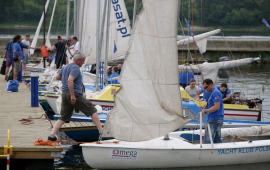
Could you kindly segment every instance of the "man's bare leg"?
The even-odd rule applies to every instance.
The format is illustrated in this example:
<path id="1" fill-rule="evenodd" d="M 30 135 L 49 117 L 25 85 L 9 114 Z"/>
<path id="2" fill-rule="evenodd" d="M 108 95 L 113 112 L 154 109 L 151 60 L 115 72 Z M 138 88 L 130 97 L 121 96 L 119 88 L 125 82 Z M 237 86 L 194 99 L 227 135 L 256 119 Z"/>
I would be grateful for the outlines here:
<path id="1" fill-rule="evenodd" d="M 6 67 L 5 74 L 6 79 L 8 77 L 9 69 L 11 67 Z"/>
<path id="2" fill-rule="evenodd" d="M 53 126 L 53 128 L 51 132 L 51 135 L 55 135 L 57 132 L 62 126 L 65 122 L 61 120 L 57 120 Z"/>
<path id="3" fill-rule="evenodd" d="M 92 120 L 94 124 L 95 124 L 98 129 L 99 132 L 102 132 L 102 126 L 99 118 L 97 114 L 97 112 L 96 112 L 91 116 L 92 118 Z"/>
<path id="4" fill-rule="evenodd" d="M 26 64 L 23 63 L 22 71 L 25 72 L 26 70 Z"/>
<path id="5" fill-rule="evenodd" d="M 17 76 L 19 72 L 18 72 L 14 70 L 13 79 L 13 80 L 17 80 Z"/>

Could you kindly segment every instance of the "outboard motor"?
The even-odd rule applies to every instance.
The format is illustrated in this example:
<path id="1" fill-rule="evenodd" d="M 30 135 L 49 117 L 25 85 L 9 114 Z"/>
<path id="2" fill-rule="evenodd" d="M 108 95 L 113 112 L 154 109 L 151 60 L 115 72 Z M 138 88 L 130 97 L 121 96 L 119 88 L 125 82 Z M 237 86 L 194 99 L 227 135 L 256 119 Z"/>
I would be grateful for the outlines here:
<path id="1" fill-rule="evenodd" d="M 227 69 L 220 69 L 218 73 L 219 78 L 229 78 L 229 73 Z M 220 58 L 219 57 L 219 62 L 222 62 L 229 61 L 229 57 L 228 56 L 224 56 Z"/>

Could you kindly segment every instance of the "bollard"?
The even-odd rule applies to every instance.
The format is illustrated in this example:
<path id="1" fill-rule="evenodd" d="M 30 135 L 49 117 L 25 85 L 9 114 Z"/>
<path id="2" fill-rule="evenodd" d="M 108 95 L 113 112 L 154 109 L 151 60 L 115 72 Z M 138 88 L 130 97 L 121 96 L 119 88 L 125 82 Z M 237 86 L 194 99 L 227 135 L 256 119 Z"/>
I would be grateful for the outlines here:
<path id="1" fill-rule="evenodd" d="M 36 71 L 32 71 L 31 74 L 31 107 L 39 107 L 38 92 L 38 72 Z"/>

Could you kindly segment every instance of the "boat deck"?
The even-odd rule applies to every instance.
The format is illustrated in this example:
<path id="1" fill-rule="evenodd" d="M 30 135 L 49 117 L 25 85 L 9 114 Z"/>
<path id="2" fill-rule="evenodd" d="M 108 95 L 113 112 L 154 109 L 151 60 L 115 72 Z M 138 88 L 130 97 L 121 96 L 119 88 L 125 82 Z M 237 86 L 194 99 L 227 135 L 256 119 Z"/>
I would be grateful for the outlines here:
<path id="1" fill-rule="evenodd" d="M 30 115 L 34 118 L 40 117 L 44 113 L 41 107 L 31 107 L 31 93 L 24 83 L 20 83 L 19 90 L 20 91 L 11 93 L 6 91 L 6 87 L 7 83 L 4 79 L 3 74 L 0 78 L 0 101 L 1 105 L 0 118 L 0 155 L 3 155 L 4 151 L 4 146 L 7 142 L 7 130 L 10 129 L 10 142 L 13 147 L 13 155 L 11 155 L 11 159 L 51 159 L 60 158 L 63 149 L 61 145 L 55 147 L 47 146 L 35 146 L 34 142 L 40 138 L 46 141 L 50 132 L 49 128 L 51 125 L 49 121 L 45 121 L 45 118 L 43 117 L 39 119 L 34 119 L 34 124 L 26 125 L 21 124 L 20 119 L 27 119 Z"/>
<path id="2" fill-rule="evenodd" d="M 70 123 L 66 123 L 61 127 L 59 131 L 70 131 L 85 130 L 93 130 L 97 129 L 96 125 L 94 123 L 90 122 L 80 122 L 70 121 Z M 104 124 L 105 123 L 102 123 L 102 127 Z"/>

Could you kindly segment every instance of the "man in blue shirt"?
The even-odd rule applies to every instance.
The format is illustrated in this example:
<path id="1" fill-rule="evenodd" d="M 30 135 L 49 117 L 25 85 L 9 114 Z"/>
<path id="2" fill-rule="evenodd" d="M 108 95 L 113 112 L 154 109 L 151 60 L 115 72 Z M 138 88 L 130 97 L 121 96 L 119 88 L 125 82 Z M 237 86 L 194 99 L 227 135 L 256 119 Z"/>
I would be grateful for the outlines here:
<path id="1" fill-rule="evenodd" d="M 108 77 L 108 84 L 119 84 L 118 80 L 116 79 L 112 79 L 120 76 L 119 75 L 117 72 L 118 72 L 118 68 L 117 67 L 113 67 L 112 71 L 114 72 L 109 76 Z"/>
<path id="2" fill-rule="evenodd" d="M 60 113 L 61 115 L 59 119 L 55 123 L 52 130 L 50 135 L 47 140 L 56 141 L 57 139 L 55 135 L 56 133 L 66 121 L 68 124 L 70 121 L 73 113 L 74 107 L 82 112 L 87 116 L 91 116 L 93 122 L 96 126 L 101 134 L 102 130 L 102 125 L 101 125 L 99 117 L 98 117 L 96 108 L 93 106 L 91 102 L 84 97 L 83 98 L 82 91 L 82 76 L 80 71 L 80 67 L 84 64 L 86 56 L 80 52 L 77 52 L 74 57 L 73 63 L 71 63 L 63 67 L 56 77 L 57 80 L 61 80 L 62 82 L 62 98 L 61 109 Z"/>
<path id="3" fill-rule="evenodd" d="M 183 73 L 179 73 L 179 85 L 183 87 L 185 89 L 186 86 L 189 85 L 190 80 L 193 79 L 194 79 L 194 73 L 192 72 L 187 72 Z M 189 66 L 189 64 L 187 61 L 184 65 L 185 67 Z"/>
<path id="4" fill-rule="evenodd" d="M 11 64 L 14 68 L 13 54 L 14 52 L 12 46 L 13 48 L 13 40 L 10 40 L 7 44 L 6 48 L 5 49 L 6 66 L 5 75 L 5 80 L 7 80 L 7 78 Z M 37 49 L 35 47 L 31 47 L 22 43 L 21 41 L 19 44 L 22 49 L 24 48 L 31 49 L 35 49 L 33 50 Z M 14 37 L 18 36 L 20 35 L 17 35 Z"/>
<path id="5" fill-rule="evenodd" d="M 223 102 L 221 93 L 218 89 L 214 87 L 213 82 L 211 79 L 205 79 L 203 82 L 204 89 L 209 92 L 211 92 L 211 94 L 207 102 L 207 106 L 203 109 L 201 113 L 204 115 L 205 114 L 207 114 L 208 118 L 208 123 L 210 126 L 211 136 L 214 144 L 215 143 L 222 143 L 221 136 L 221 128 L 223 124 L 224 114 Z M 210 143 L 210 138 L 208 130 L 208 125 L 207 128 L 205 132 L 205 138 L 204 142 L 205 144 Z"/>
<path id="6" fill-rule="evenodd" d="M 14 68 L 13 80 L 16 80 L 18 74 L 21 69 L 21 62 L 23 59 L 23 52 L 19 44 L 22 40 L 22 37 L 20 35 L 16 35 L 13 39 L 13 47 L 12 45 L 13 52 Z"/>
<path id="7" fill-rule="evenodd" d="M 223 103 L 230 104 L 231 104 L 231 101 L 230 96 L 231 92 L 229 88 L 226 83 L 222 83 L 221 85 L 216 87 L 222 94 L 223 99 Z"/>
<path id="8" fill-rule="evenodd" d="M 10 40 L 7 44 L 6 48 L 5 49 L 5 57 L 7 62 L 6 63 L 6 69 L 5 76 L 6 74 L 5 79 L 6 81 L 7 79 L 7 78 L 9 71 L 10 66 L 12 65 L 13 68 L 14 66 L 13 56 L 13 52 L 14 52 L 12 47 L 13 45 L 13 40 Z M 31 49 L 35 50 L 36 49 L 35 47 L 31 47 L 22 43 L 21 41 L 20 44 L 19 42 L 21 48 L 23 49 L 24 48 Z M 19 35 L 15 35 L 15 37 L 17 36 Z"/>

